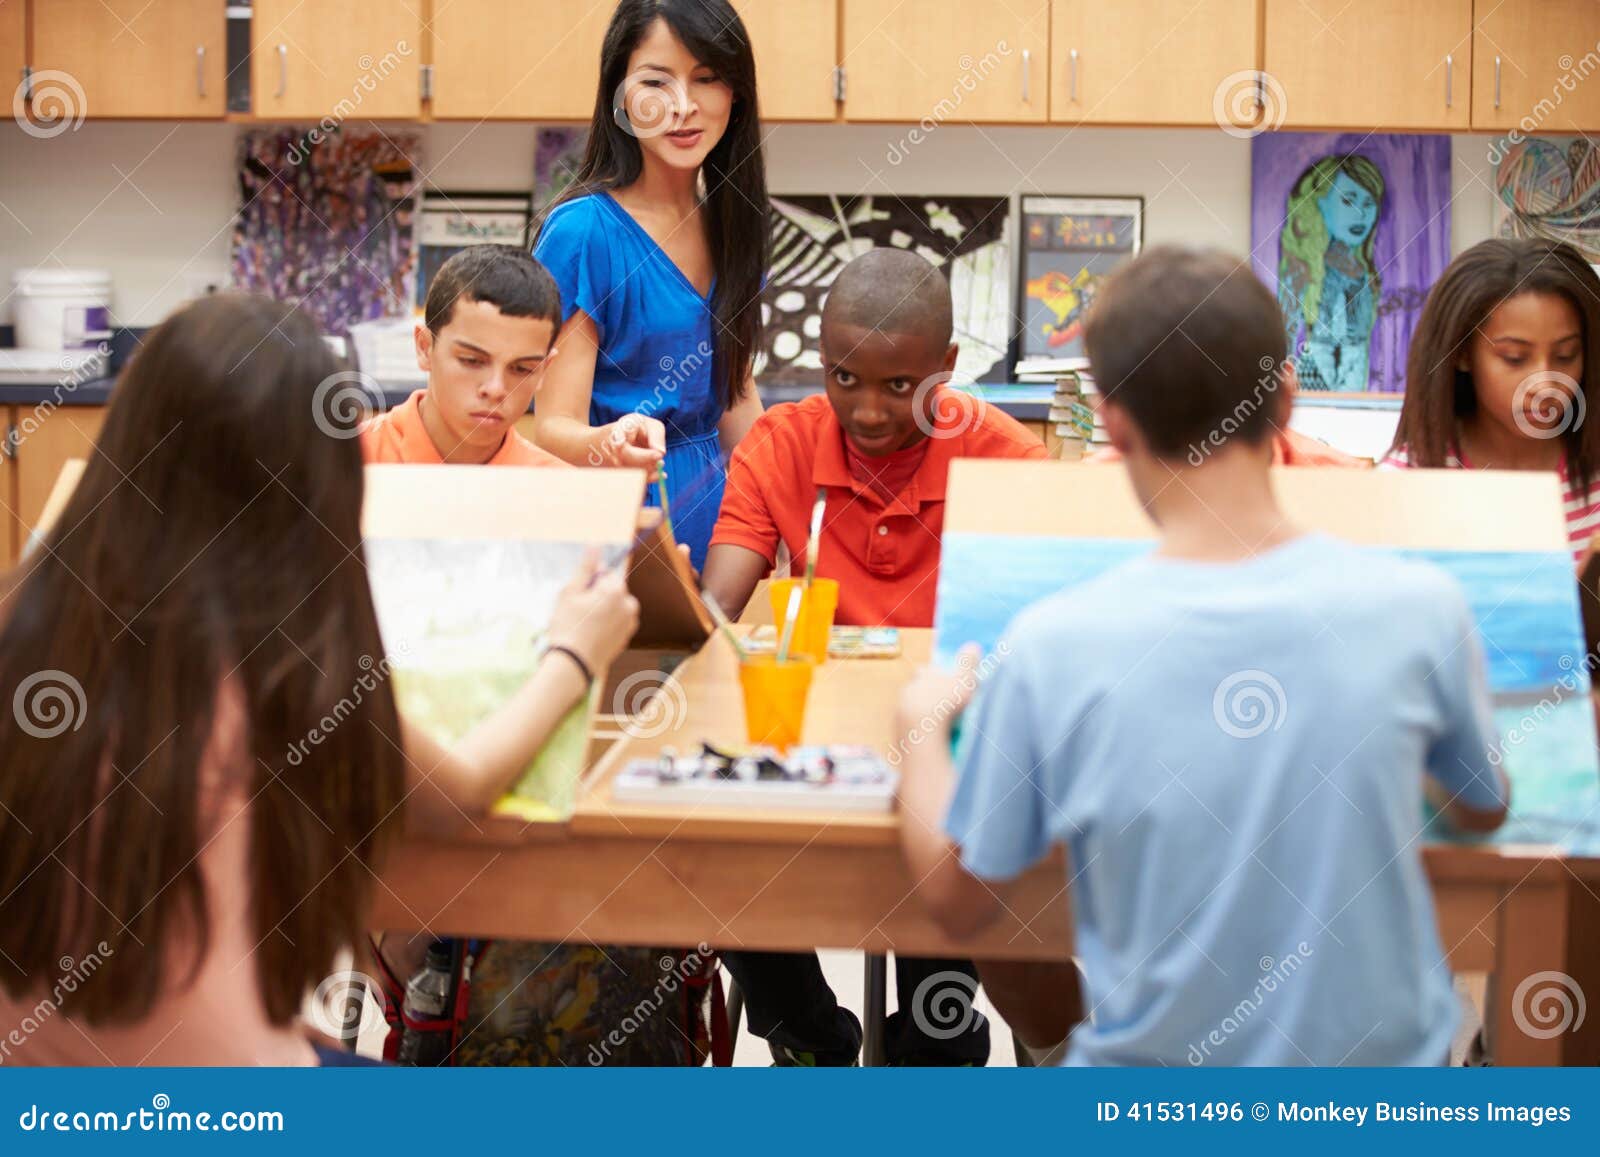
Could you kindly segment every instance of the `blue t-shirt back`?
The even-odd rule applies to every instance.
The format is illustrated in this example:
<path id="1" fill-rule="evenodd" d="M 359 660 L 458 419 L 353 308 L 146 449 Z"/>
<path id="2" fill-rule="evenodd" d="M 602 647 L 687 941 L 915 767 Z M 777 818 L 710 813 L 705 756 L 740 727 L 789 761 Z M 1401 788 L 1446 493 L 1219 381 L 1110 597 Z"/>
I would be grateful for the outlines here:
<path id="1" fill-rule="evenodd" d="M 1418 846 L 1424 823 L 1422 776 L 1425 770 L 1466 803 L 1492 809 L 1502 801 L 1490 758 L 1491 720 L 1482 653 L 1465 597 L 1451 578 L 1435 568 L 1309 534 L 1240 563 L 1206 564 L 1147 556 L 1030 606 L 1008 628 L 1000 658 L 963 719 L 958 784 L 946 825 L 970 871 L 985 879 L 1008 880 L 1039 861 L 1057 841 L 1068 847 L 1077 946 L 1090 1018 L 1072 1036 L 1067 1064 L 1434 1065 L 1445 1062 L 1458 1014 Z"/>

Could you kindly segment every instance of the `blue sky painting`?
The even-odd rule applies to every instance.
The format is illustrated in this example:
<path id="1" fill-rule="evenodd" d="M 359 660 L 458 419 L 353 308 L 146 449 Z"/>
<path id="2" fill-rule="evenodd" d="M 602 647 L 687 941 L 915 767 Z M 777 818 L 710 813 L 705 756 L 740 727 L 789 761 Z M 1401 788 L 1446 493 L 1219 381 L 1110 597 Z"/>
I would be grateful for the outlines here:
<path id="1" fill-rule="evenodd" d="M 1505 767 L 1513 782 L 1513 815 L 1494 843 L 1554 843 L 1575 854 L 1600 855 L 1600 769 L 1575 580 L 1570 553 L 1424 550 L 1403 549 L 1394 552 L 1439 566 L 1458 580 L 1470 604 L 1483 644 Z M 1029 603 L 1097 576 L 1154 548 L 1153 540 L 1014 536 L 955 531 L 945 533 L 935 621 L 935 660 L 949 666 L 961 644 L 975 640 L 988 652 L 996 645 L 1010 620 Z"/>

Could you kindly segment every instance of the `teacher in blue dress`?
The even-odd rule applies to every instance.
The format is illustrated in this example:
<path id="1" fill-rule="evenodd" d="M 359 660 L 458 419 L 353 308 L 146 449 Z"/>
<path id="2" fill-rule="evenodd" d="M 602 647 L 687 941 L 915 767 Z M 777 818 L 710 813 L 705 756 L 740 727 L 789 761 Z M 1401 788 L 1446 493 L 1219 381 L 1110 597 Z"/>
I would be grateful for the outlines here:
<path id="1" fill-rule="evenodd" d="M 767 263 L 767 201 L 752 51 L 740 17 L 726 0 L 622 0 L 610 22 L 602 48 L 600 87 L 583 164 L 573 185 L 546 214 L 533 251 L 560 284 L 564 321 L 535 404 L 536 438 L 545 449 L 576 465 L 664 468 L 673 530 L 701 568 L 724 490 L 726 458 L 762 411 L 751 372 L 761 330 L 760 295 Z"/>

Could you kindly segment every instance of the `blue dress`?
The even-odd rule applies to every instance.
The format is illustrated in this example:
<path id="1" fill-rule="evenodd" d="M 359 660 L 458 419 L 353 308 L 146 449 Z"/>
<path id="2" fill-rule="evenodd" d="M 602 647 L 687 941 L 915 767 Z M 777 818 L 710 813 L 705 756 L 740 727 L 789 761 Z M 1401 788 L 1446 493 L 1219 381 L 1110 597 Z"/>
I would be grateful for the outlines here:
<path id="1" fill-rule="evenodd" d="M 694 566 L 702 570 L 727 477 L 717 430 L 723 411 L 712 378 L 714 320 L 708 296 L 702 296 L 654 240 L 608 193 L 598 192 L 563 203 L 550 213 L 535 244 L 534 256 L 551 272 L 561 291 L 563 323 L 580 307 L 597 327 L 598 347 L 589 418 L 591 426 L 607 425 L 633 412 L 660 419 L 666 427 L 666 483 L 675 538 L 689 545 Z M 657 487 L 650 486 L 647 502 L 657 504 Z"/>

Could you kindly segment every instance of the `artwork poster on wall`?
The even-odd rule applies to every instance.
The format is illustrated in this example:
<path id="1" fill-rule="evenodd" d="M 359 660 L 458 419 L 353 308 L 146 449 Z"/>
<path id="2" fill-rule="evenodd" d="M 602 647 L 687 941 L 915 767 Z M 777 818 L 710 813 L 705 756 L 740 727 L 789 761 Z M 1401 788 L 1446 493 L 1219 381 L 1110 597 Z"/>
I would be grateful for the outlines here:
<path id="1" fill-rule="evenodd" d="M 1283 310 L 1289 347 L 1297 362 L 1302 390 L 1403 392 L 1409 342 L 1429 290 L 1450 260 L 1451 144 L 1447 135 L 1270 132 L 1252 141 L 1252 260 L 1259 277 L 1276 292 Z"/>

